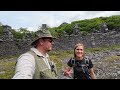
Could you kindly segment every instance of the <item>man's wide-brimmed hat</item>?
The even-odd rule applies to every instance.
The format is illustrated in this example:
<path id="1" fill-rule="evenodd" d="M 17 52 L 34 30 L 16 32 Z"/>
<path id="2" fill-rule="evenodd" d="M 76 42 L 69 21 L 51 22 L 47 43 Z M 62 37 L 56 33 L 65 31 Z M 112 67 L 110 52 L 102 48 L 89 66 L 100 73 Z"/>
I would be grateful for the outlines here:
<path id="1" fill-rule="evenodd" d="M 55 37 L 53 37 L 48 29 L 46 24 L 42 24 L 42 28 L 39 30 L 37 32 L 33 41 L 31 45 L 34 44 L 35 41 L 41 38 L 50 38 L 55 39 Z"/>

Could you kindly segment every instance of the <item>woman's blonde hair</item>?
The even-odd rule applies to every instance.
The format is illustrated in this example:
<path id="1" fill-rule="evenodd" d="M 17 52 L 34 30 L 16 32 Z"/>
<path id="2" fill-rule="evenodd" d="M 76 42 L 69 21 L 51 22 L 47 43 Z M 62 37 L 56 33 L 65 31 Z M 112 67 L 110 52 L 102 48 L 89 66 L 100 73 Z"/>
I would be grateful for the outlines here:
<path id="1" fill-rule="evenodd" d="M 82 46 L 83 47 L 83 51 L 84 49 L 84 45 L 81 43 L 77 43 L 74 47 L 74 58 L 76 58 L 75 50 L 78 46 Z M 85 51 L 84 50 L 83 52 L 83 57 L 85 57 Z"/>

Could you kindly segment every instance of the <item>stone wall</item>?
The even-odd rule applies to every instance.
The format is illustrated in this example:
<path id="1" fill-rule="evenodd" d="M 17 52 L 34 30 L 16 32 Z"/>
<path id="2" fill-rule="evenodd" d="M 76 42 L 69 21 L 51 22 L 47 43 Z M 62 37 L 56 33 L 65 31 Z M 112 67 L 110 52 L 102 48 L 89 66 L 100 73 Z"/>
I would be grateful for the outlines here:
<path id="1" fill-rule="evenodd" d="M 82 42 L 85 46 L 86 47 L 93 47 L 106 46 L 104 45 L 108 46 L 117 44 L 120 45 L 120 32 L 109 32 L 107 33 L 91 33 L 87 35 L 79 35 L 81 34 L 77 35 L 66 36 L 59 38 L 58 38 L 55 40 L 53 50 L 66 50 L 73 49 L 75 44 L 79 42 Z M 19 54 L 23 53 L 30 49 L 31 45 L 30 47 L 31 40 L 15 40 L 11 41 L 0 41 L 0 56 L 18 55 Z"/>
<path id="2" fill-rule="evenodd" d="M 20 52 L 18 48 L 13 41 L 3 41 L 1 42 L 0 43 L 0 56 L 6 56 L 19 54 L 19 52 Z"/>
<path id="3" fill-rule="evenodd" d="M 66 50 L 71 49 L 73 48 L 76 43 L 80 42 L 84 44 L 86 48 L 87 47 L 94 47 L 105 46 L 109 46 L 117 44 L 120 45 L 120 38 L 119 40 L 120 36 L 120 32 L 115 33 L 117 32 L 109 32 L 107 33 L 92 33 L 87 35 L 83 35 L 73 36 L 75 35 L 71 36 L 63 37 L 56 40 L 55 41 L 55 46 L 54 44 L 55 47 L 54 48 L 59 50 L 60 49 Z"/>
<path id="4" fill-rule="evenodd" d="M 28 41 L 1 41 L 0 44 L 0 56 L 5 56 L 18 55 L 25 52 L 30 49 L 30 42 Z"/>

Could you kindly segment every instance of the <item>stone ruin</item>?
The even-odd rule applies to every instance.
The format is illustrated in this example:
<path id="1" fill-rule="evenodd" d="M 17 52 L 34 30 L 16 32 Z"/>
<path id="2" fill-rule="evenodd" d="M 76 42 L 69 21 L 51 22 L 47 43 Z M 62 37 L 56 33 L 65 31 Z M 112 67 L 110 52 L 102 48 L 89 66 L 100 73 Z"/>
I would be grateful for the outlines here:
<path id="1" fill-rule="evenodd" d="M 65 30 L 63 32 L 64 36 L 68 37 L 73 36 L 77 36 L 82 34 L 79 32 L 79 28 L 77 23 L 76 22 L 73 26 L 72 32 L 69 36 Z"/>
<path id="2" fill-rule="evenodd" d="M 33 38 L 31 33 L 29 32 L 28 34 L 27 32 L 23 38 L 24 41 L 32 41 Z"/>
<path id="3" fill-rule="evenodd" d="M 27 51 L 28 49 L 29 51 L 30 45 L 32 38 L 30 34 L 31 33 L 27 33 L 24 38 L 19 40 L 15 39 L 14 38 L 12 32 L 12 28 L 11 27 L 7 25 L 3 25 L 2 28 L 3 26 L 3 33 L 1 37 L 0 38 L 0 56 L 6 56 L 13 55 L 17 55 Z"/>
<path id="4" fill-rule="evenodd" d="M 73 29 L 73 35 L 78 35 L 79 33 L 79 29 L 78 24 L 74 24 Z"/>
<path id="5" fill-rule="evenodd" d="M 97 30 L 94 28 L 92 29 L 92 33 L 107 33 L 109 31 L 108 28 L 107 23 L 105 22 L 101 23 L 99 26 L 99 30 Z"/>
<path id="6" fill-rule="evenodd" d="M 46 30 L 44 29 L 48 28 L 47 24 L 42 24 L 41 30 Z"/>
<path id="7" fill-rule="evenodd" d="M 12 28 L 11 27 L 7 25 L 3 25 L 2 28 L 3 26 L 3 33 L 2 38 L 3 42 L 4 40 L 13 41 L 13 34 L 11 32 Z"/>
<path id="8" fill-rule="evenodd" d="M 91 33 L 85 35 L 80 32 L 79 31 L 78 24 L 75 24 L 73 28 L 73 32 L 72 35 L 65 35 L 65 36 L 63 39 L 62 37 L 58 39 L 55 43 L 55 48 L 57 49 L 61 49 L 61 48 L 65 50 L 71 49 L 76 43 L 81 42 L 86 46 L 84 47 L 92 47 L 92 48 L 101 46 L 105 46 L 118 45 L 120 44 L 120 40 L 119 37 L 120 39 L 120 34 L 119 30 L 117 30 L 115 29 L 114 31 L 108 30 L 108 27 L 106 22 L 104 22 L 100 24 L 100 30 L 96 30 L 94 27 L 93 30 Z"/>
<path id="9" fill-rule="evenodd" d="M 86 47 L 95 48 L 93 47 L 105 46 L 116 45 L 116 44 L 120 45 L 120 32 L 115 31 L 109 32 L 104 32 L 104 30 L 108 30 L 104 28 L 103 32 L 97 33 L 99 32 L 95 33 L 91 33 L 87 35 L 83 35 L 79 32 L 76 30 L 79 30 L 77 25 L 77 23 L 74 27 L 73 35 L 70 36 L 60 37 L 54 40 L 54 43 L 53 50 L 66 50 L 73 49 L 74 45 L 79 42 L 83 43 L 85 46 Z M 7 29 L 8 30 L 4 29 L 5 30 L 3 36 L 5 37 L 1 39 L 0 40 L 0 56 L 13 55 L 17 55 L 25 52 L 30 49 L 31 46 L 30 45 L 32 41 L 32 35 L 30 33 L 26 33 L 26 36 L 21 40 L 17 40 L 17 41 L 13 39 L 13 35 L 7 31 L 11 31 L 10 29 L 12 28 L 8 27 L 4 27 L 7 28 Z M 47 25 L 45 24 L 44 23 L 40 29 L 41 29 L 41 30 L 45 28 L 46 28 Z"/>
<path id="10" fill-rule="evenodd" d="M 92 33 L 100 33 L 100 31 L 99 31 L 94 28 L 92 29 Z"/>
<path id="11" fill-rule="evenodd" d="M 107 24 L 108 23 L 104 22 L 100 24 L 100 31 L 104 33 L 106 33 L 108 30 Z"/>

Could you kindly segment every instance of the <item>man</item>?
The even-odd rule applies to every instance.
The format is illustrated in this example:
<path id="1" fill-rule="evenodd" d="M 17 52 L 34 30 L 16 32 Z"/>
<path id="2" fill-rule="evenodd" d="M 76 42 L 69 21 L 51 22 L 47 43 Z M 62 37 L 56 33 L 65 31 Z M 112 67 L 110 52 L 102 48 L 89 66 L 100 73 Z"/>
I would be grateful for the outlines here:
<path id="1" fill-rule="evenodd" d="M 53 44 L 54 44 L 52 35 L 51 34 L 47 28 L 42 28 L 42 30 L 41 30 L 37 33 L 36 38 L 32 43 L 31 45 L 34 46 L 30 49 L 31 50 L 23 54 L 18 58 L 16 66 L 15 74 L 12 79 L 56 79 L 56 74 L 57 76 L 55 64 L 51 61 L 49 59 L 49 55 L 46 53 L 52 50 L 52 48 Z"/>

